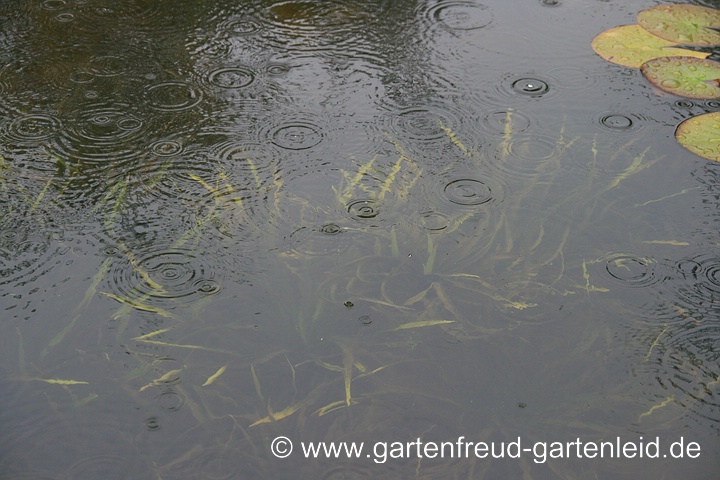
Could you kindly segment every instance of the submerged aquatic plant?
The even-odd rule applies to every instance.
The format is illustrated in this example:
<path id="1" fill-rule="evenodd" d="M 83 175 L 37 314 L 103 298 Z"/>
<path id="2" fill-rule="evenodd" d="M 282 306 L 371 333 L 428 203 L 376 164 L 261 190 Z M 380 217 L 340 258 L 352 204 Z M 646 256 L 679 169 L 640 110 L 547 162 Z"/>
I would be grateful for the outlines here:
<path id="1" fill-rule="evenodd" d="M 601 33 L 592 42 L 592 49 L 605 60 L 621 65 L 640 69 L 643 75 L 651 84 L 664 91 L 680 96 L 698 99 L 711 99 L 720 98 L 720 63 L 706 59 L 710 53 L 671 47 L 694 46 L 720 46 L 720 10 L 704 7 L 685 5 L 660 5 L 638 13 L 638 25 L 617 27 Z M 684 122 L 675 133 L 682 146 L 703 158 L 718 161 L 716 138 L 707 132 L 714 132 L 715 119 L 698 122 Z M 696 128 L 701 129 L 696 134 L 691 131 Z M 709 131 L 707 124 L 713 124 Z"/>

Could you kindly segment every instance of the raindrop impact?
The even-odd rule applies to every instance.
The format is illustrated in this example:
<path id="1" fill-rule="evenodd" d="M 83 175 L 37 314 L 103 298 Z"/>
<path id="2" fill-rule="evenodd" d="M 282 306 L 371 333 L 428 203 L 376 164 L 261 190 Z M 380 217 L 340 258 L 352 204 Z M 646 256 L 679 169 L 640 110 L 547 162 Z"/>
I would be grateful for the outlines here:
<path id="1" fill-rule="evenodd" d="M 37 232 L 27 227 L 16 227 L 4 225 L 0 227 L 0 286 L 9 284 L 20 285 L 34 280 L 54 267 L 60 261 L 50 262 L 53 258 L 58 257 L 63 251 L 58 247 L 52 248 L 59 234 L 50 231 L 46 232 Z"/>
<path id="2" fill-rule="evenodd" d="M 231 89 L 238 89 L 249 86 L 255 79 L 255 75 L 249 68 L 241 67 L 234 67 L 215 70 L 209 73 L 208 78 L 209 83 L 217 87 Z"/>
<path id="3" fill-rule="evenodd" d="M 203 97 L 202 91 L 187 83 L 183 82 L 166 82 L 149 87 L 146 92 L 147 98 L 150 106 L 155 109 L 161 111 L 180 111 L 192 108 L 200 103 Z"/>
<path id="4" fill-rule="evenodd" d="M 688 109 L 695 107 L 695 106 L 694 102 L 687 100 L 679 100 L 675 102 L 675 106 L 679 108 Z"/>
<path id="5" fill-rule="evenodd" d="M 483 28 L 491 24 L 493 20 L 493 15 L 491 9 L 486 5 L 469 2 L 456 1 L 442 3 L 429 10 L 429 16 L 431 20 L 436 22 L 450 30 L 475 30 Z"/>
<path id="6" fill-rule="evenodd" d="M 186 398 L 173 390 L 169 390 L 162 393 L 155 397 L 155 401 L 158 406 L 163 410 L 167 411 L 172 412 L 179 410 L 186 402 Z"/>
<path id="7" fill-rule="evenodd" d="M 292 122 L 281 125 L 274 129 L 270 134 L 272 143 L 282 148 L 290 150 L 303 150 L 311 148 L 319 144 L 323 139 L 323 135 L 322 130 L 318 126 L 311 123 L 298 121 L 299 122 Z"/>
<path id="8" fill-rule="evenodd" d="M 440 232 L 444 230 L 448 227 L 450 221 L 448 217 L 442 213 L 430 211 L 420 213 L 420 222 L 421 227 L 428 231 L 435 232 Z"/>
<path id="9" fill-rule="evenodd" d="M 339 235 L 345 233 L 345 229 L 334 223 L 328 223 L 318 227 L 304 226 L 296 227 L 286 238 L 286 244 L 289 250 L 300 253 L 305 256 L 323 256 L 333 254 L 338 254 L 346 250 L 352 243 L 352 235 Z"/>
<path id="10" fill-rule="evenodd" d="M 160 423 L 158 418 L 156 417 L 151 417 L 145 420 L 145 427 L 150 431 L 155 431 L 160 429 Z"/>
<path id="11" fill-rule="evenodd" d="M 335 224 L 325 224 L 320 228 L 320 232 L 326 235 L 336 235 L 342 232 L 342 228 Z"/>
<path id="12" fill-rule="evenodd" d="M 179 154 L 183 151 L 183 147 L 179 142 L 170 140 L 166 140 L 153 143 L 150 148 L 153 153 L 158 156 L 174 156 Z"/>
<path id="13" fill-rule="evenodd" d="M 78 112 L 75 119 L 68 128 L 63 129 L 56 143 L 51 145 L 57 155 L 62 158 L 76 158 L 85 160 L 89 162 L 106 162 L 124 160 L 137 156 L 141 150 L 140 137 L 147 132 L 141 117 L 124 104 L 115 104 L 95 103 Z"/>
<path id="14" fill-rule="evenodd" d="M 535 78 L 528 77 L 526 78 L 521 78 L 513 81 L 511 85 L 514 92 L 532 97 L 540 97 L 546 94 L 550 89 L 548 83 L 542 80 Z"/>
<path id="15" fill-rule="evenodd" d="M 137 117 L 126 111 L 121 107 L 104 107 L 94 108 L 90 107 L 81 116 L 75 129 L 79 137 L 90 144 L 99 145 L 110 145 L 122 142 L 138 133 L 143 125 L 143 122 Z"/>
<path id="16" fill-rule="evenodd" d="M 350 215 L 350 217 L 356 220 L 367 220 L 376 218 L 380 212 L 374 200 L 369 199 L 365 200 L 357 200 L 352 202 L 347 205 L 347 210 Z"/>
<path id="17" fill-rule="evenodd" d="M 235 34 L 244 36 L 247 35 L 251 35 L 261 30 L 261 26 L 258 22 L 251 20 L 242 20 L 238 19 L 238 20 L 231 21 L 225 25 L 225 29 L 229 32 Z"/>
<path id="18" fill-rule="evenodd" d="M 12 120 L 6 128 L 7 134 L 12 139 L 24 144 L 28 143 L 32 143 L 52 137 L 61 129 L 62 125 L 59 119 L 51 115 L 43 114 L 30 114 Z"/>
<path id="19" fill-rule="evenodd" d="M 327 2 L 317 2 L 298 0 L 289 0 L 275 3 L 268 10 L 268 16 L 275 25 L 296 28 L 336 27 L 349 23 L 353 17 L 352 3 L 335 1 Z"/>
<path id="20" fill-rule="evenodd" d="M 42 4 L 43 8 L 47 9 L 48 10 L 54 10 L 63 8 L 67 5 L 65 0 L 45 0 Z"/>
<path id="21" fill-rule="evenodd" d="M 626 286 L 635 287 L 645 287 L 653 285 L 659 281 L 659 277 L 656 273 L 655 268 L 656 263 L 653 259 L 621 254 L 617 254 L 610 257 L 606 260 L 605 269 L 611 279 Z"/>
<path id="22" fill-rule="evenodd" d="M 524 114 L 511 110 L 500 110 L 487 114 L 481 121 L 482 129 L 494 134 L 502 134 L 523 132 L 531 125 L 531 121 L 529 117 Z"/>
<path id="23" fill-rule="evenodd" d="M 389 118 L 390 127 L 398 136 L 426 142 L 438 140 L 446 136 L 447 134 L 443 127 L 450 128 L 460 123 L 446 112 L 434 109 L 430 109 L 422 107 L 415 107 L 402 110 L 393 114 Z"/>
<path id="24" fill-rule="evenodd" d="M 267 66 L 265 70 L 268 75 L 273 76 L 281 76 L 287 74 L 290 70 L 291 66 L 284 64 L 277 63 L 273 64 Z"/>
<path id="25" fill-rule="evenodd" d="M 600 122 L 603 126 L 609 129 L 614 130 L 622 130 L 629 129 L 633 127 L 633 122 L 632 118 L 624 115 L 618 114 L 609 114 L 601 117 Z"/>
<path id="26" fill-rule="evenodd" d="M 531 177 L 535 178 L 539 175 L 545 176 L 557 170 L 560 166 L 561 153 L 565 146 L 560 144 L 555 137 L 544 135 L 521 133 L 515 135 L 508 141 L 501 142 L 495 150 L 495 156 L 497 160 L 492 166 L 507 174 L 508 179 L 523 177 L 527 178 Z"/>
<path id="27" fill-rule="evenodd" d="M 720 257 L 712 254 L 706 254 L 695 257 L 683 259 L 677 263 L 676 268 L 685 281 L 677 290 L 685 307 L 705 313 L 710 309 L 717 308 L 717 300 L 720 296 Z"/>
<path id="28" fill-rule="evenodd" d="M 205 295 L 213 295 L 217 293 L 221 290 L 220 285 L 216 281 L 212 280 L 201 280 L 195 284 L 198 293 Z"/>
<path id="29" fill-rule="evenodd" d="M 446 185 L 443 190 L 446 199 L 455 204 L 466 206 L 475 206 L 484 204 L 493 200 L 493 193 L 491 189 L 487 184 L 480 180 L 469 178 L 454 179 Z"/>
<path id="30" fill-rule="evenodd" d="M 168 250 L 136 255 L 129 251 L 124 254 L 127 259 L 114 265 L 112 275 L 112 289 L 119 298 L 132 300 L 140 296 L 144 298 L 146 303 L 153 303 L 161 308 L 179 305 L 178 301 L 190 302 L 199 296 L 216 293 L 219 288 L 209 267 L 202 262 L 202 257 L 194 252 L 177 249 Z"/>
<path id="31" fill-rule="evenodd" d="M 73 14 L 69 12 L 65 12 L 57 15 L 55 18 L 58 22 L 64 22 L 62 23 L 74 21 L 75 17 L 74 14 Z"/>

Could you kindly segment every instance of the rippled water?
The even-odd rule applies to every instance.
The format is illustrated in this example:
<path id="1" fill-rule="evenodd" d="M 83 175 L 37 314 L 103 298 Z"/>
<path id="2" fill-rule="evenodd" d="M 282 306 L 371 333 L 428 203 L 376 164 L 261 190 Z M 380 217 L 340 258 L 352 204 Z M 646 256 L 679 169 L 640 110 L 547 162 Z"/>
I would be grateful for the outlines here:
<path id="1" fill-rule="evenodd" d="M 488 1 L 263 1 L 27 0 L 0 4 L 0 307 L 3 332 L 0 348 L 0 479 L 506 478 L 716 478 L 720 463 L 720 256 L 717 252 L 719 167 L 689 153 L 673 141 L 674 126 L 691 116 L 720 109 L 717 101 L 688 101 L 654 91 L 637 71 L 605 63 L 590 50 L 591 38 L 607 28 L 634 22 L 635 13 L 658 2 L 569 0 Z M 538 464 L 529 452 L 515 459 L 396 458 L 379 465 L 370 458 L 303 459 L 299 442 L 456 442 L 459 436 L 473 442 L 584 442 L 652 440 L 698 442 L 703 454 L 695 459 L 565 458 Z M 270 442 L 280 435 L 295 441 L 295 453 L 283 460 L 272 455 Z"/>

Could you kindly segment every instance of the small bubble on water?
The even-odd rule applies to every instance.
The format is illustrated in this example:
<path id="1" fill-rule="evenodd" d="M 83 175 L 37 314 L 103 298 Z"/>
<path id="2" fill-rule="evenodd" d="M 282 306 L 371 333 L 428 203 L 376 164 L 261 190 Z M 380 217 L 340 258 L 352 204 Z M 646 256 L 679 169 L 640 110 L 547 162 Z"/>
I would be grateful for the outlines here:
<path id="1" fill-rule="evenodd" d="M 513 82 L 512 85 L 513 90 L 521 94 L 531 96 L 541 96 L 548 92 L 550 87 L 545 81 L 533 78 L 522 78 Z"/>

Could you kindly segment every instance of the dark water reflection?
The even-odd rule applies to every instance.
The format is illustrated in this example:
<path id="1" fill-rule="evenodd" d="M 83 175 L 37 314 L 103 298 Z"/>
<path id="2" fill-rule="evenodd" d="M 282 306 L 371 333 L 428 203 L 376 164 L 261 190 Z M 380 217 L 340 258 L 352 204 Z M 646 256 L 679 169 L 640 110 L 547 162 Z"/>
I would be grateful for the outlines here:
<path id="1" fill-rule="evenodd" d="M 718 108 L 717 102 L 687 101 L 655 93 L 635 71 L 604 63 L 589 48 L 594 35 L 627 22 L 654 1 L 276 1 L 31 0 L 0 5 L 0 300 L 2 327 L 0 386 L 0 478 L 131 479 L 378 478 L 714 478 L 719 470 L 720 398 L 720 258 L 716 252 L 720 170 L 677 146 L 671 134 L 682 119 Z M 399 457 L 379 465 L 370 458 L 303 459 L 299 442 L 454 442 L 459 436 L 474 442 L 584 442 L 653 440 L 699 442 L 703 455 L 694 459 L 563 458 L 538 463 L 529 451 L 514 459 Z M 295 441 L 294 455 L 282 460 L 271 455 L 271 441 L 282 434 Z"/>

